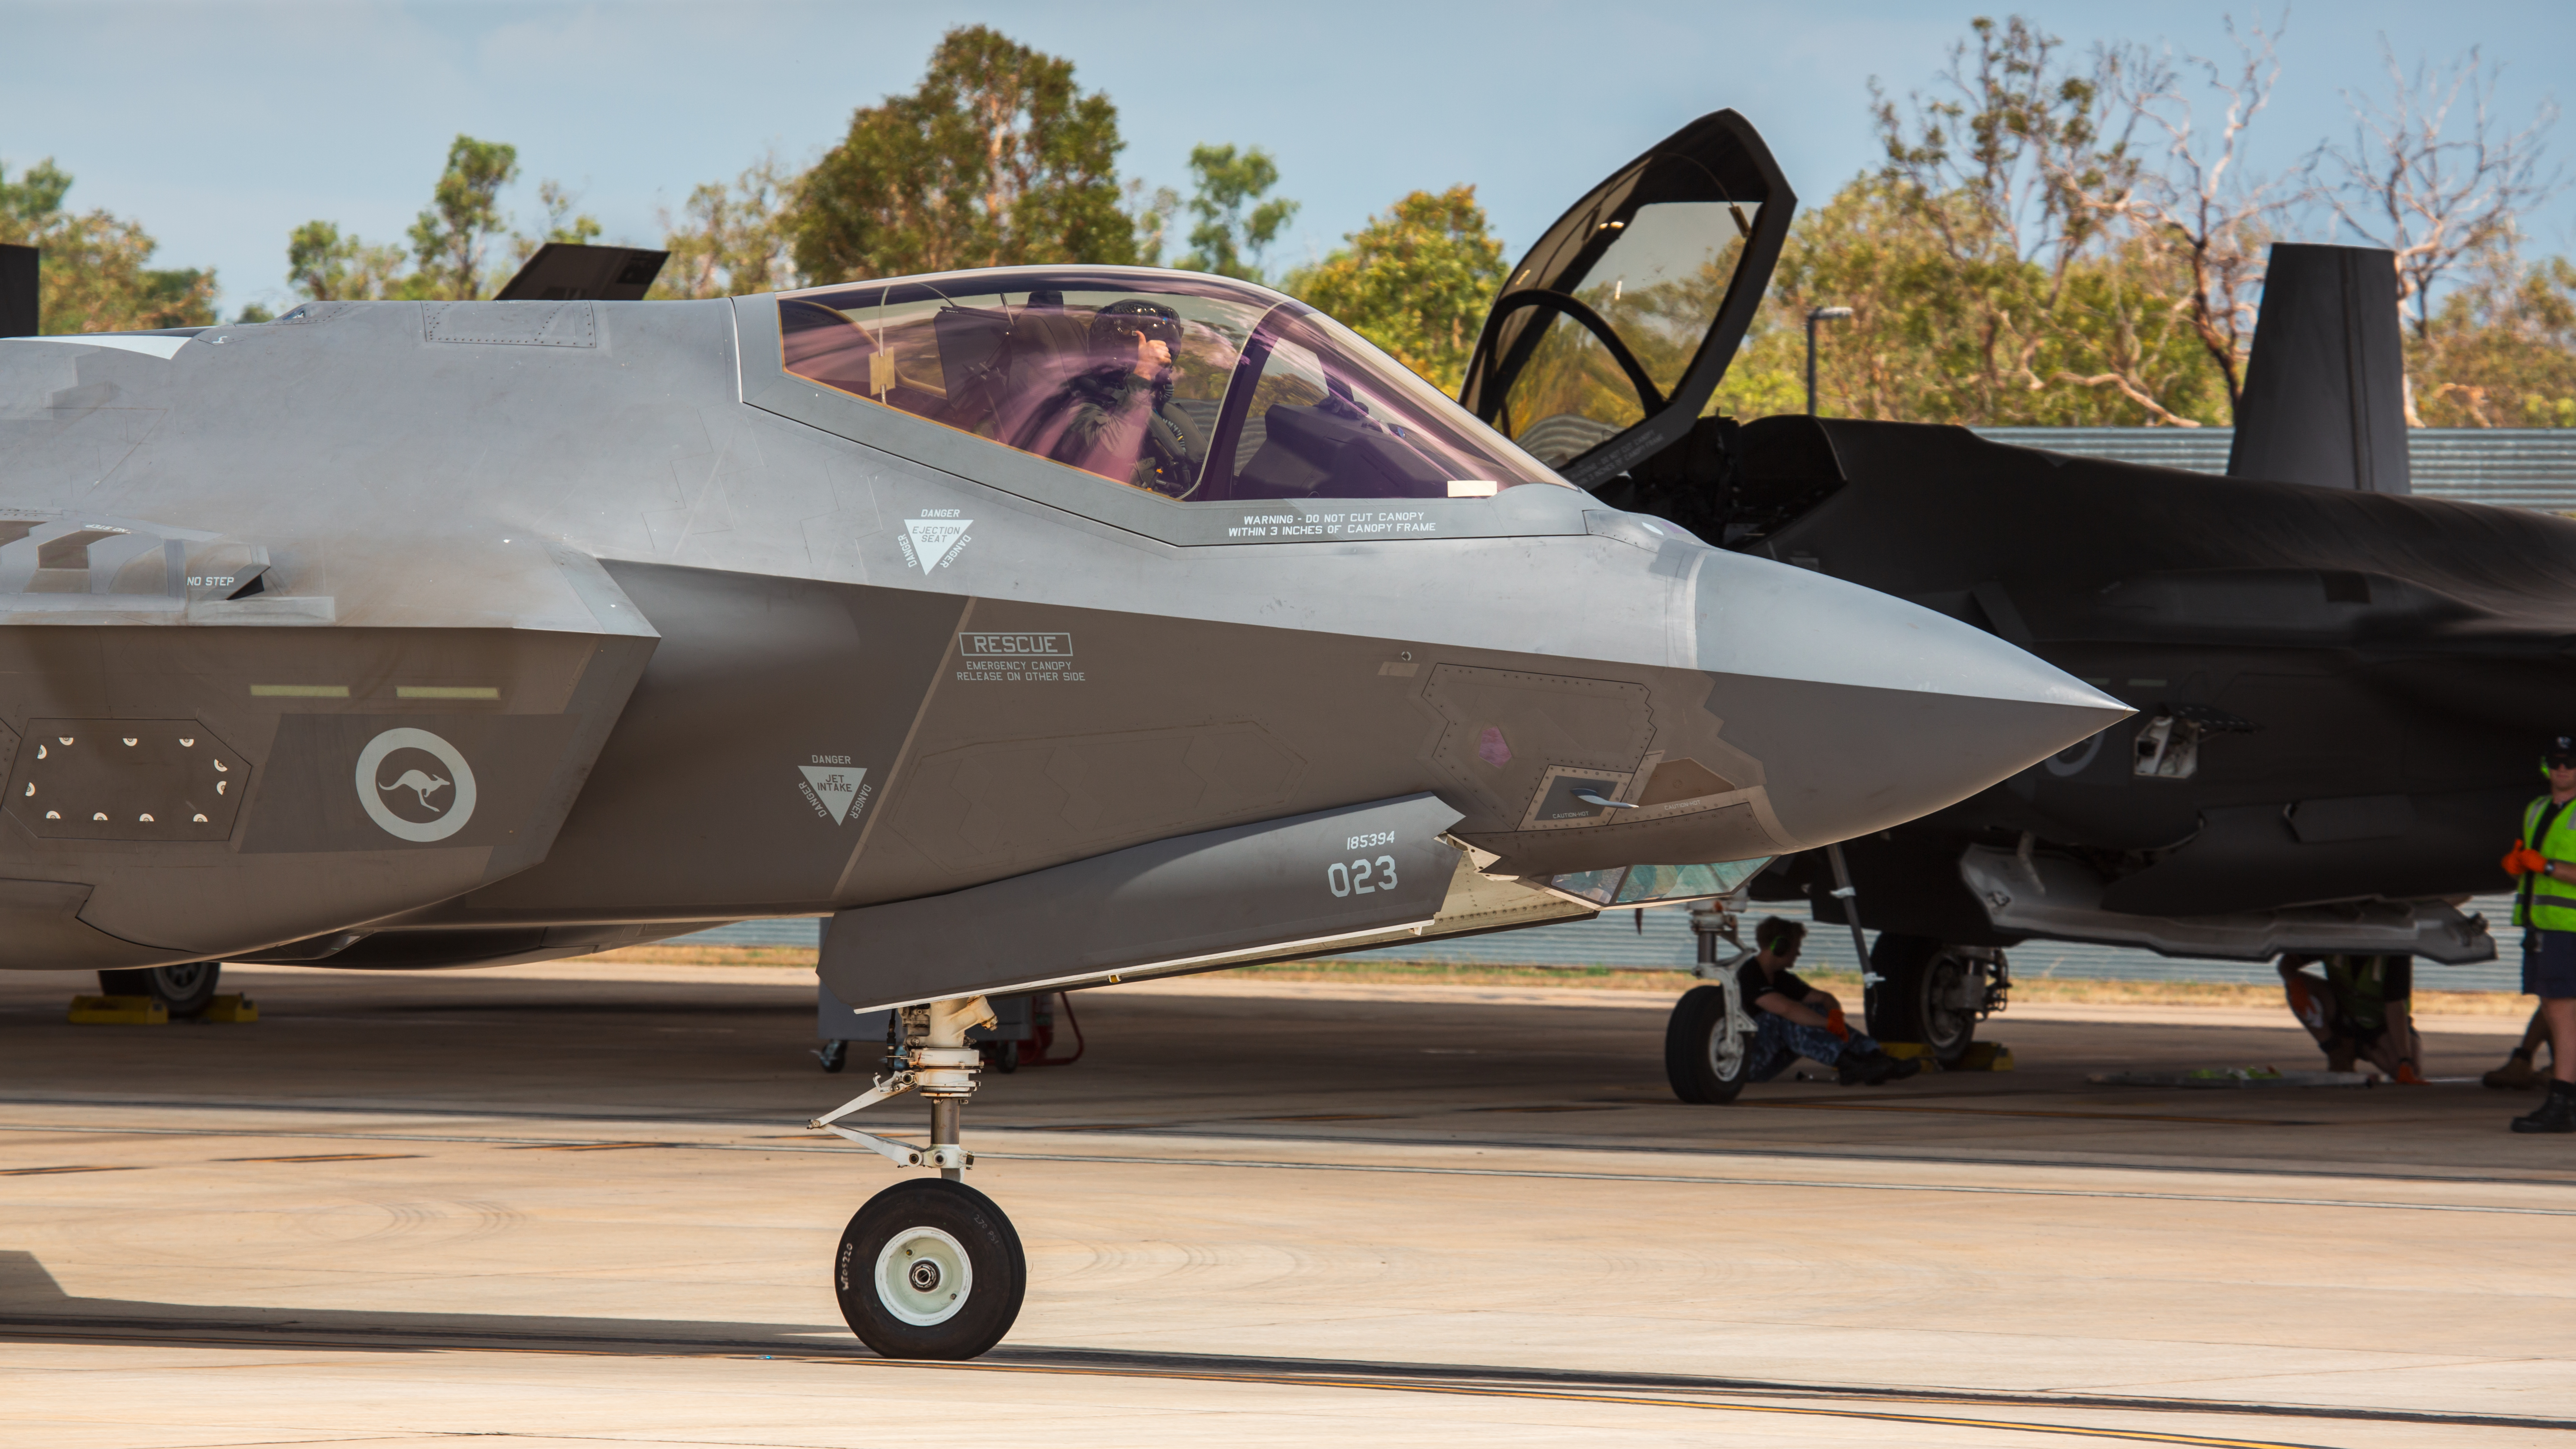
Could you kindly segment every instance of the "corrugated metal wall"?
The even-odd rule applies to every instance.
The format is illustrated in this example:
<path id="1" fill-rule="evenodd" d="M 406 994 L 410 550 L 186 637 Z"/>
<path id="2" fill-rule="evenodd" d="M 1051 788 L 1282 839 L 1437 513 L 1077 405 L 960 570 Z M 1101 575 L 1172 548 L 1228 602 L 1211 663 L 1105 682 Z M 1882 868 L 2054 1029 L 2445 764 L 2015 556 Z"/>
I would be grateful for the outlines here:
<path id="1" fill-rule="evenodd" d="M 2576 430 L 2418 429 L 2409 433 L 2411 477 L 2417 495 L 2576 513 Z M 1453 941 L 1356 953 L 1344 959 L 1560 967 L 1688 969 L 1696 950 L 1684 911 L 1645 911 L 1641 932 L 1633 912 L 1613 912 L 1597 919 Z M 1998 442 L 2223 475 L 2232 439 L 2230 428 L 1994 428 L 1975 431 Z M 2017 977 L 2267 983 L 2277 979 L 2270 965 L 2171 960 L 2134 949 L 2035 941 L 2010 953 Z M 2494 895 L 2472 904 L 2494 925 L 2500 952 L 2497 962 L 2463 968 L 2421 964 L 2419 982 L 2429 989 L 2519 991 L 2519 932 L 2510 927 L 2510 898 Z M 680 938 L 672 944 L 793 946 L 813 949 L 819 944 L 820 922 L 811 918 L 744 923 Z M 1853 969 L 1848 931 L 1822 926 L 1811 934 L 1808 958 L 1816 969 Z"/>
<path id="2" fill-rule="evenodd" d="M 2409 464 L 2413 490 L 2418 495 L 2555 511 L 2576 511 L 2576 429 L 2418 429 L 2409 431 Z M 2072 454 L 2223 475 L 2234 432 L 2218 428 L 1987 428 L 1974 431 L 1996 441 Z"/>

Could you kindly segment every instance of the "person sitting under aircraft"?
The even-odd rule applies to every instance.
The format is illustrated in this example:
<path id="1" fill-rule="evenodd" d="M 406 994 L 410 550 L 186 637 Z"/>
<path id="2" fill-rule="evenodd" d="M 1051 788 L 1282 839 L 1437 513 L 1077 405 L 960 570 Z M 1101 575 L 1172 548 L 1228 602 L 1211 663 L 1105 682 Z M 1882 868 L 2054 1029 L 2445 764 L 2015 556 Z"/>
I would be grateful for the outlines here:
<path id="1" fill-rule="evenodd" d="M 1175 498 L 1185 498 L 1195 491 L 1206 448 L 1195 422 L 1173 403 L 1173 358 L 1182 340 L 1178 313 L 1168 306 L 1130 298 L 1109 304 L 1094 315 L 1089 331 L 1091 366 L 1069 380 L 1053 418 L 1042 426 L 1057 433 L 1042 450 L 1055 459 L 1125 484 Z"/>
<path id="2" fill-rule="evenodd" d="M 2411 1023 L 2411 958 L 2406 956 L 2283 956 L 2278 964 L 2290 1008 L 2326 1053 L 2330 1071 L 2354 1071 L 2357 1060 L 2368 1060 L 2393 1082 L 2420 1086 L 2421 1039 Z M 2311 961 L 2322 962 L 2323 978 L 2302 969 Z"/>
<path id="3" fill-rule="evenodd" d="M 1774 1078 L 1800 1056 L 1834 1068 L 1841 1083 L 1875 1085 L 1909 1077 L 1921 1070 L 1918 1062 L 1890 1057 L 1869 1035 L 1851 1030 L 1835 997 L 1801 980 L 1791 968 L 1802 948 L 1805 927 L 1797 922 L 1770 916 L 1756 927 L 1757 954 L 1737 969 L 1743 995 L 1756 1021 L 1756 1031 L 1746 1068 L 1746 1080 L 1756 1083 Z"/>
<path id="4" fill-rule="evenodd" d="M 2519 878 L 2514 922 L 2524 928 L 2523 990 L 2540 998 L 2540 1010 L 2548 1026 L 2553 1062 L 2548 1095 L 2534 1112 L 2512 1120 L 2511 1129 L 2518 1133 L 2576 1133 L 2576 812 L 2566 808 L 2576 802 L 2576 734 L 2561 733 L 2545 746 L 2541 761 L 2549 789 L 2526 806 L 2522 836 L 2503 860 L 2506 872 Z"/>

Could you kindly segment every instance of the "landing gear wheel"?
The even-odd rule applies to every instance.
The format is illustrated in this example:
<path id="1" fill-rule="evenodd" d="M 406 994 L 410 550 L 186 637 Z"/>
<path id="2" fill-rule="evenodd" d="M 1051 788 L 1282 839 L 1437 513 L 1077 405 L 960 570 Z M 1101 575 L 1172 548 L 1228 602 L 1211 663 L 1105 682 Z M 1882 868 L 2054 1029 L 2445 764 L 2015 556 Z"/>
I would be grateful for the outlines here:
<path id="1" fill-rule="evenodd" d="M 1929 937 L 1881 933 L 1870 952 L 1870 967 L 1881 981 L 1865 990 L 1865 1017 L 1868 1033 L 1882 1042 L 1919 1042 L 1943 1065 L 1959 1062 L 1973 1042 L 1986 986 L 1976 963 L 1957 950 Z"/>
<path id="2" fill-rule="evenodd" d="M 1745 1084 L 1754 1033 L 1736 1028 L 1733 1020 L 1744 1015 L 1734 998 L 1741 990 L 1731 975 L 1719 983 L 1693 988 L 1677 1001 L 1668 1022 L 1664 1055 L 1668 1082 L 1679 1101 L 1696 1104 L 1723 1104 L 1733 1101 Z"/>
<path id="3" fill-rule="evenodd" d="M 216 996 L 221 963 L 204 962 L 152 968 L 98 971 L 100 990 L 105 995 L 152 996 L 162 1001 L 170 1017 L 191 1016 L 203 1011 Z"/>
<path id="4" fill-rule="evenodd" d="M 833 1281 L 844 1319 L 865 1345 L 888 1359 L 972 1360 L 992 1348 L 1012 1326 L 1023 1300 L 1027 1274 L 1022 1244 L 1008 1219 L 988 1197 L 958 1181 L 919 1178 L 899 1183 L 869 1200 L 852 1219 L 840 1242 Z"/>

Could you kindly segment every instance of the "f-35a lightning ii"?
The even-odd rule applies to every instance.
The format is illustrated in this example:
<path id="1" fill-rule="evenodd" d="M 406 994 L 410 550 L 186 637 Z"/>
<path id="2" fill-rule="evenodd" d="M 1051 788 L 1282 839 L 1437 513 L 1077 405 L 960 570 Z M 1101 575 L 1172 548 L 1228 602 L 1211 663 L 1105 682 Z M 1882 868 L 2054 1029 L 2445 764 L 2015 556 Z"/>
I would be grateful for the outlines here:
<path id="1" fill-rule="evenodd" d="M 1967 622 L 1802 568 L 1720 548 L 1583 492 L 1326 315 L 1258 286 L 1182 272 L 1063 265 L 899 278 L 717 302 L 309 303 L 270 324 L 0 343 L 0 968 L 194 973 L 202 990 L 221 960 L 388 970 L 528 961 L 631 944 L 753 916 L 829 915 L 820 975 L 851 1006 L 902 1008 L 893 1071 L 819 1125 L 940 1176 L 890 1188 L 854 1218 L 833 1272 L 853 1329 L 889 1355 L 971 1357 L 1008 1329 L 1026 1274 L 1008 1219 L 958 1179 L 985 998 L 1580 917 L 1607 906 L 1723 895 L 1765 859 L 1897 825 L 2014 776 L 2127 713 L 2118 701 Z M 1724 369 L 1795 204 L 1751 128 L 1721 113 L 1621 170 L 1598 224 L 1696 257 L 1686 282 L 1715 289 L 1670 396 L 1704 399 Z M 932 1103 L 928 1146 L 885 1141 L 840 1119 L 906 1089 Z"/>
<path id="2" fill-rule="evenodd" d="M 1956 427 L 1786 416 L 1744 422 L 1709 416 L 1673 342 L 1716 296 L 1655 213 L 1628 214 L 1613 187 L 1568 211 L 1515 271 L 1487 321 L 1461 400 L 1606 503 L 1663 518 L 1739 554 L 1774 559 L 1905 599 L 2016 644 L 2133 705 L 2137 714 L 1956 805 L 1844 844 L 1862 924 L 1878 930 L 1866 1003 L 1871 1032 L 1957 1059 L 2010 985 L 2005 949 L 2036 938 L 2141 946 L 2171 955 L 2260 960 L 2284 953 L 2488 960 L 2494 943 L 2457 902 L 2504 883 L 2495 863 L 2533 789 L 2534 742 L 2565 727 L 2576 614 L 2576 522 L 2540 513 L 2408 496 L 2394 258 L 2365 248 L 2275 246 L 2226 479 L 2000 445 Z M 1844 883 L 1821 851 L 1784 857 L 1749 884 L 1755 900 L 1806 901 L 1820 920 L 1846 922 Z M 1731 1100 L 1742 1060 L 1716 1025 L 1715 1072 L 1673 1072 L 1686 1100 Z M 1731 346 L 1765 277 L 1739 268 L 1722 302 Z"/>

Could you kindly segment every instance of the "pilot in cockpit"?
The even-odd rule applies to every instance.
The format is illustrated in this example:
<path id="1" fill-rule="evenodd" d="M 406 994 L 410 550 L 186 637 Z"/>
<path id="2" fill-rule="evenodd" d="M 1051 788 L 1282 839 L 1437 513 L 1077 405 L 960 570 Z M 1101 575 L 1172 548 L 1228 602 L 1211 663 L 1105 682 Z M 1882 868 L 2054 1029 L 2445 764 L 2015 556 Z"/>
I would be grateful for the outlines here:
<path id="1" fill-rule="evenodd" d="M 1068 381 L 1053 425 L 1061 430 L 1044 451 L 1051 457 L 1105 477 L 1174 498 L 1187 498 L 1196 488 L 1207 448 L 1196 422 L 1173 402 L 1175 353 L 1182 341 L 1181 320 L 1171 307 L 1132 298 L 1109 304 L 1094 315 L 1088 334 L 1089 366 Z"/>

